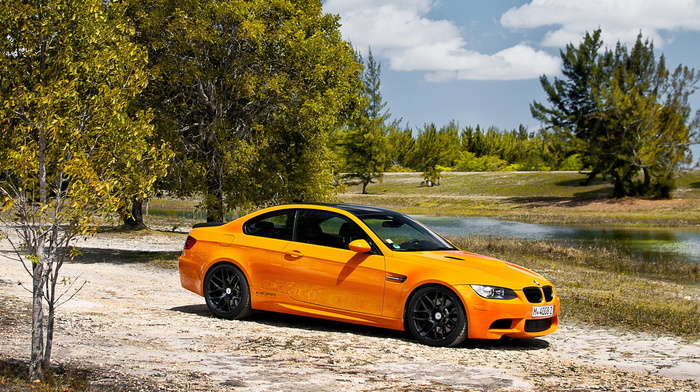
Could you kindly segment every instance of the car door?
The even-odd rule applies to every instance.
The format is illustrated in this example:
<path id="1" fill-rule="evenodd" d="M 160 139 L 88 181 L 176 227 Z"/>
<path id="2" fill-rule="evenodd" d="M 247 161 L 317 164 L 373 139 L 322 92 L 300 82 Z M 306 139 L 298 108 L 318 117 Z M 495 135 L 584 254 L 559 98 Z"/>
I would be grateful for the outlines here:
<path id="1" fill-rule="evenodd" d="M 347 247 L 350 241 L 357 239 L 370 239 L 359 226 L 349 218 L 332 212 L 317 210 L 297 210 L 294 241 L 288 243 L 284 250 L 283 273 L 288 293 L 294 300 L 335 309 L 378 315 L 382 314 L 385 278 L 385 264 L 383 255 L 376 253 L 356 253 Z"/>
<path id="2" fill-rule="evenodd" d="M 291 209 L 271 212 L 251 219 L 243 224 L 243 232 L 249 237 L 239 245 L 247 248 L 245 254 L 250 283 L 253 289 L 261 288 L 282 293 L 286 291 L 282 274 L 282 261 L 285 247 L 292 239 L 295 210 Z"/>

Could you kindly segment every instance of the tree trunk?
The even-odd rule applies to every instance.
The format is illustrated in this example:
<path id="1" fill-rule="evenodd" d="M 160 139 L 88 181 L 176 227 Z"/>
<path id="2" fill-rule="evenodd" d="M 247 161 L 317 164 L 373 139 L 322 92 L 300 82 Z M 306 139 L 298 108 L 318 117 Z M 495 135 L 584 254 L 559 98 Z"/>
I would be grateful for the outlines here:
<path id="1" fill-rule="evenodd" d="M 37 254 L 38 262 L 33 263 L 32 276 L 33 283 L 32 298 L 32 325 L 31 350 L 29 368 L 29 374 L 30 380 L 44 380 L 48 364 L 45 360 L 44 354 L 45 346 L 44 348 L 43 301 L 43 279 L 44 273 L 43 258 L 43 254 Z M 36 253 L 43 252 L 43 248 Z"/>
<path id="2" fill-rule="evenodd" d="M 207 222 L 224 222 L 224 210 L 222 198 L 221 193 L 214 190 L 213 193 L 207 193 L 206 198 Z M 210 189 L 209 192 L 213 192 Z"/>
<path id="3" fill-rule="evenodd" d="M 32 329 L 29 376 L 32 381 L 37 380 L 43 381 L 50 365 L 50 358 L 45 357 L 43 313 L 44 287 L 46 281 L 45 275 L 50 272 L 46 269 L 51 265 L 47 263 L 45 251 L 45 223 L 46 219 L 45 212 L 42 211 L 39 217 L 39 225 L 32 228 L 30 234 L 34 243 L 29 246 L 30 257 L 34 258 L 32 262 Z M 47 173 L 46 142 L 46 137 L 44 128 L 38 128 L 38 175 L 39 205 L 46 205 L 48 196 Z M 31 238 L 26 238 L 28 243 Z"/>
<path id="4" fill-rule="evenodd" d="M 132 206 L 130 214 L 126 213 L 125 212 L 123 221 L 124 225 L 131 228 L 138 229 L 147 228 L 144 222 L 143 211 L 144 199 L 134 196 L 131 199 Z"/>
<path id="5" fill-rule="evenodd" d="M 648 167 L 644 165 L 642 169 L 643 173 L 643 187 L 642 191 L 645 195 L 649 193 L 650 193 L 651 189 L 650 185 L 651 183 L 651 175 Z"/>
<path id="6" fill-rule="evenodd" d="M 207 222 L 224 222 L 224 213 L 223 192 L 221 184 L 221 179 L 218 173 L 218 167 L 213 167 L 208 170 L 207 177 L 207 186 L 205 198 L 205 202 L 207 214 Z M 215 166 L 218 162 L 213 163 Z"/>
<path id="7" fill-rule="evenodd" d="M 46 336 L 44 352 L 43 356 L 44 368 L 47 372 L 50 368 L 50 362 L 52 351 L 52 347 L 54 334 L 55 318 L 55 289 L 56 283 L 55 278 L 50 278 L 50 290 L 53 291 L 50 296 L 51 300 L 47 301 L 48 303 L 46 326 Z"/>
<path id="8" fill-rule="evenodd" d="M 581 184 L 581 185 L 586 186 L 590 185 L 598 174 L 598 171 L 596 170 L 592 170 L 591 172 L 587 174 L 587 176 L 586 180 L 582 181 Z"/>

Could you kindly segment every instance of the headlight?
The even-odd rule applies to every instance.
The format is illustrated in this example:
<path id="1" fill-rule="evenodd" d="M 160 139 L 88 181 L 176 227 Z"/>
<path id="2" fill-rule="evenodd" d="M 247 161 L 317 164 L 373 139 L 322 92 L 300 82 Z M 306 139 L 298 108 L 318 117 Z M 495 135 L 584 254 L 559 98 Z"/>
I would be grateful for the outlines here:
<path id="1" fill-rule="evenodd" d="M 480 285 L 470 285 L 478 295 L 479 294 L 481 297 L 489 299 L 513 299 L 517 297 L 514 291 L 510 289 L 501 287 Z"/>

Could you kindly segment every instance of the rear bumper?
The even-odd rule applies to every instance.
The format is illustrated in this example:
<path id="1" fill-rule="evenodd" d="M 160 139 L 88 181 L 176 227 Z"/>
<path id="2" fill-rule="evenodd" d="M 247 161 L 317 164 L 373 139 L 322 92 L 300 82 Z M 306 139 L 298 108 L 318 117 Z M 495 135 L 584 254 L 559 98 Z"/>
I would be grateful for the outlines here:
<path id="1" fill-rule="evenodd" d="M 183 252 L 183 255 L 178 260 L 178 267 L 180 279 L 182 287 L 195 293 L 203 296 L 202 285 L 201 267 L 199 263 L 192 262 L 186 255 L 187 252 Z"/>

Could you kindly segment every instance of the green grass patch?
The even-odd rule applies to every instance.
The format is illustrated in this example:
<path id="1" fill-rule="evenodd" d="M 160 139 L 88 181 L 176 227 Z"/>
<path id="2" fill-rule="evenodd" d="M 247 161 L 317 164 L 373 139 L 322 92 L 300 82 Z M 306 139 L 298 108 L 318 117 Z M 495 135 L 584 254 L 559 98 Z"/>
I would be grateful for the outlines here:
<path id="1" fill-rule="evenodd" d="M 6 360 L 0 359 L 0 390 L 5 391 L 64 392 L 68 391 L 72 392 L 91 391 L 99 390 L 90 387 L 90 381 L 91 375 L 88 371 L 71 366 L 57 365 L 53 367 L 42 383 L 37 380 L 27 380 L 29 366 L 26 362 L 14 360 Z"/>

